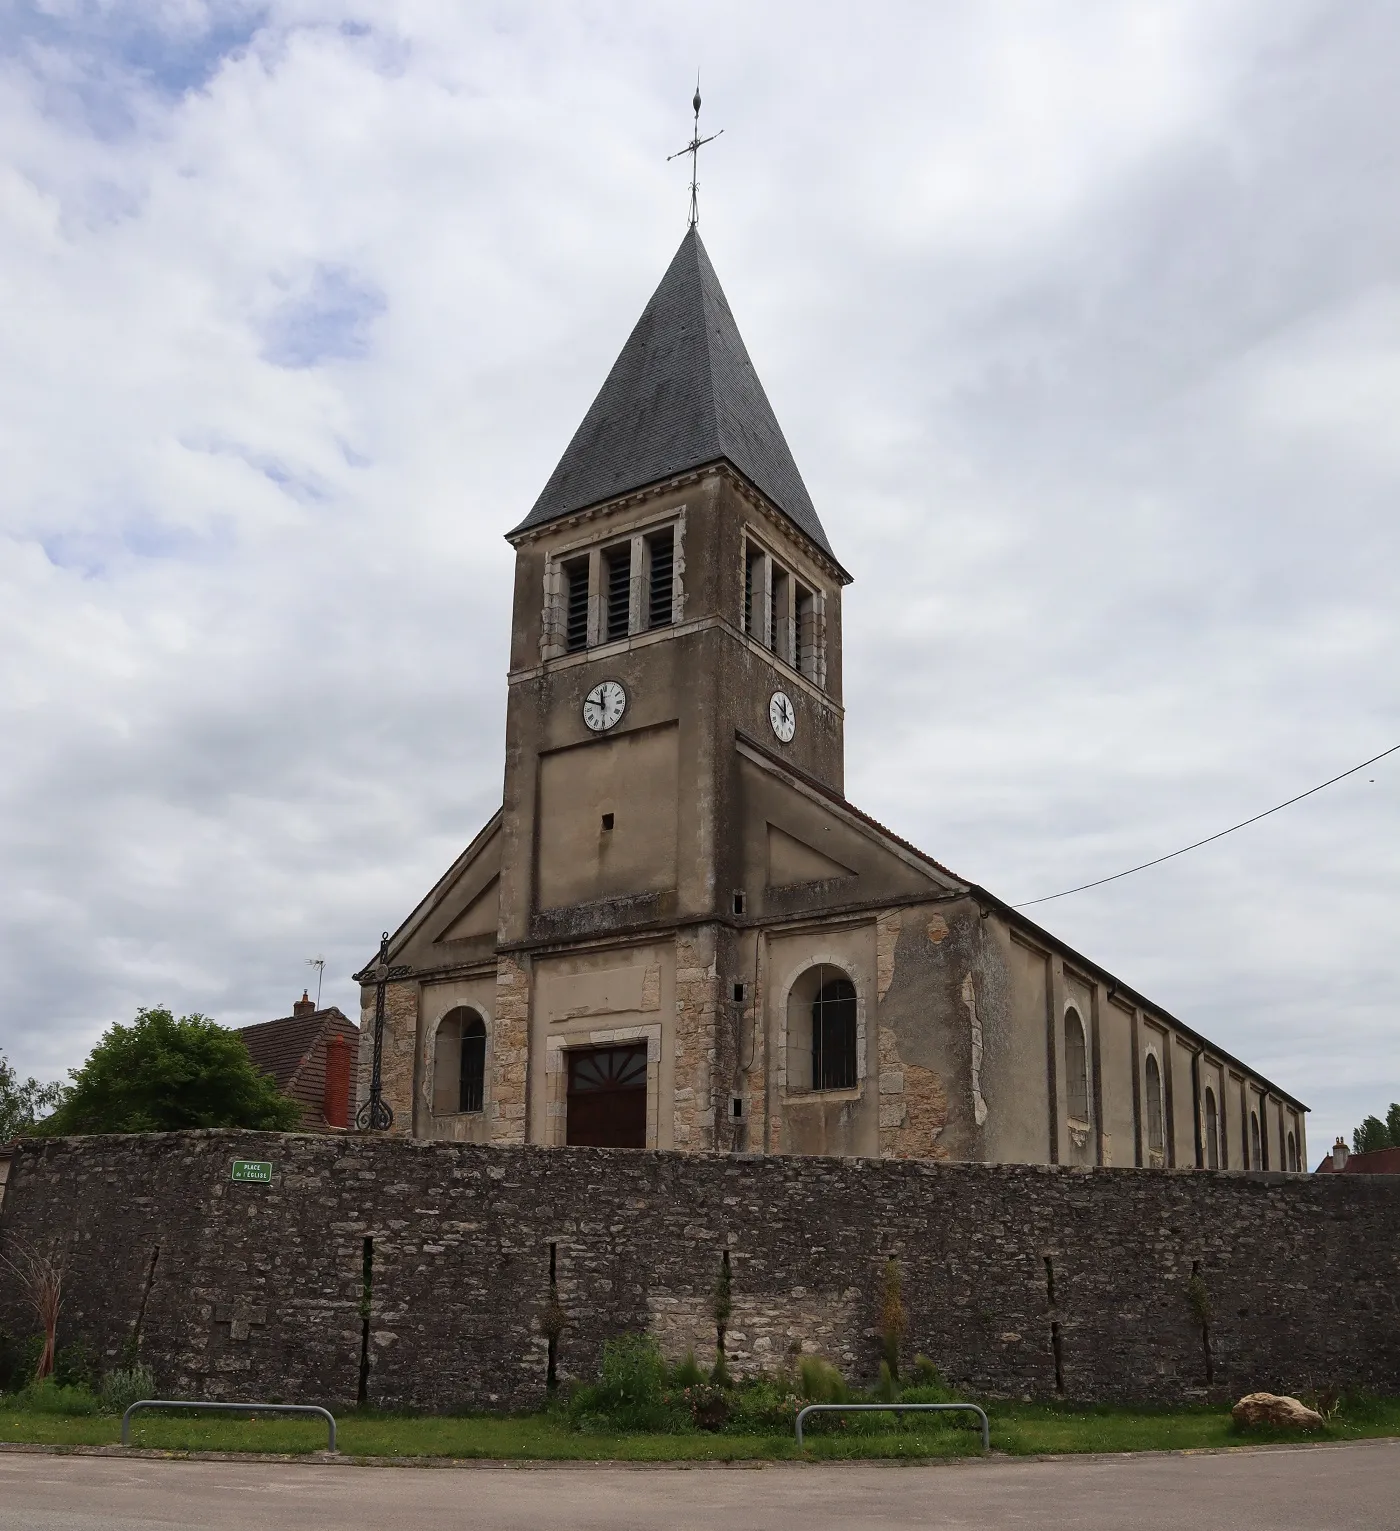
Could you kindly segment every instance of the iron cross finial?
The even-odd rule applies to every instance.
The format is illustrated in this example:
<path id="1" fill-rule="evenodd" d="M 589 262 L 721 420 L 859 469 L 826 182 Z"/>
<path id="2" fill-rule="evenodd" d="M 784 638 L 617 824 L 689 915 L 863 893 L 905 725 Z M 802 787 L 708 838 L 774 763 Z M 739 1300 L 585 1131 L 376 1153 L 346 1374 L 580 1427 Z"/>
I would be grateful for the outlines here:
<path id="1" fill-rule="evenodd" d="M 699 87 L 699 71 L 692 104 L 694 113 L 694 124 L 692 141 L 682 149 L 667 157 L 667 162 L 688 153 L 692 159 L 692 174 L 690 186 L 690 206 L 689 227 L 694 228 L 698 223 L 698 149 L 722 135 L 723 130 L 702 139 L 699 134 L 699 116 L 701 105 L 701 97 Z"/>

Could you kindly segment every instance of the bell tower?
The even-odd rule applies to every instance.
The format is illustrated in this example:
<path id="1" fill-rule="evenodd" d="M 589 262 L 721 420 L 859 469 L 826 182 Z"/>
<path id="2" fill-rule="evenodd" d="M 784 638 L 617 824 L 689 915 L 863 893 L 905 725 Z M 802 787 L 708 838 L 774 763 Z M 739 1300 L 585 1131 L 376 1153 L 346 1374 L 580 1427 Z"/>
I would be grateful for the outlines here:
<path id="1" fill-rule="evenodd" d="M 735 838 L 741 814 L 734 766 L 736 741 L 747 739 L 838 794 L 843 788 L 840 591 L 849 578 L 836 560 L 696 229 L 692 226 L 532 511 L 508 536 L 517 552 L 508 712 L 499 936 L 503 945 L 584 938 L 678 922 L 734 918 L 746 903 Z"/>

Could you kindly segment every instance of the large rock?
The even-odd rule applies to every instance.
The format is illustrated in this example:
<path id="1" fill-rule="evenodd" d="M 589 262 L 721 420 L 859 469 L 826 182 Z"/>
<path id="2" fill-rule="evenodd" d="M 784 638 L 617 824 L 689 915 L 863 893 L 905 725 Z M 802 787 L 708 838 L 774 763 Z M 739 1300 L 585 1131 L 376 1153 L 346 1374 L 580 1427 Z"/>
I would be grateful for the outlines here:
<path id="1" fill-rule="evenodd" d="M 1321 1429 L 1326 1424 L 1322 1416 L 1293 1397 L 1257 1392 L 1241 1398 L 1232 1408 L 1232 1419 L 1242 1428 L 1265 1426 L 1306 1430 Z"/>

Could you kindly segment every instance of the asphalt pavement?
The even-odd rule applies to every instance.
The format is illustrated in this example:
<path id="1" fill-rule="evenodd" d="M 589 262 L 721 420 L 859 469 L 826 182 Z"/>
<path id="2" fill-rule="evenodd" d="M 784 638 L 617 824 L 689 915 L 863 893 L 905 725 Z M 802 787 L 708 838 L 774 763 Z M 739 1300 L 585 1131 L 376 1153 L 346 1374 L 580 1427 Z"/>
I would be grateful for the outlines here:
<path id="1" fill-rule="evenodd" d="M 0 1453 L 0 1531 L 338 1531 L 358 1527 L 539 1531 L 541 1527 L 609 1531 L 702 1527 L 734 1531 L 885 1531 L 1031 1527 L 1039 1531 L 1164 1531 L 1205 1526 L 1251 1531 L 1400 1531 L 1400 1442 L 1381 1442 L 1191 1454 L 956 1462 L 935 1465 L 857 1464 L 738 1466 L 473 1465 L 438 1468 L 359 1467 L 316 1463 L 207 1462 Z"/>

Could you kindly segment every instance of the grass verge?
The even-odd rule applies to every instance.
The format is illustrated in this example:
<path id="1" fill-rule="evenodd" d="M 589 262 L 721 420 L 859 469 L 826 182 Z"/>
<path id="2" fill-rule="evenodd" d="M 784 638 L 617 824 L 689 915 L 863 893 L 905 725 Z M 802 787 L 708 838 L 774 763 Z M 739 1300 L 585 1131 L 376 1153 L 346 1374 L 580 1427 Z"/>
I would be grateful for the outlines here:
<path id="1" fill-rule="evenodd" d="M 349 1410 L 338 1417 L 340 1451 L 345 1455 L 514 1460 L 724 1461 L 793 1459 L 798 1456 L 792 1436 L 582 1432 L 549 1415 L 414 1416 Z M 1308 1438 L 1285 1432 L 1236 1432 L 1226 1409 L 1214 1408 L 1143 1410 L 1005 1403 L 990 1405 L 993 1450 L 1015 1455 L 1216 1448 L 1301 1439 L 1348 1440 L 1400 1435 L 1400 1399 L 1349 1401 L 1323 1432 Z M 133 1422 L 132 1445 L 172 1450 L 302 1453 L 324 1449 L 325 1425 L 285 1418 L 142 1414 Z M 980 1438 L 975 1429 L 910 1415 L 899 1424 L 879 1425 L 869 1415 L 857 1427 L 831 1425 L 808 1437 L 806 1459 L 932 1459 L 979 1454 Z M 119 1419 L 108 1416 L 75 1417 L 5 1408 L 0 1400 L 0 1440 L 15 1443 L 109 1445 L 119 1442 Z"/>

